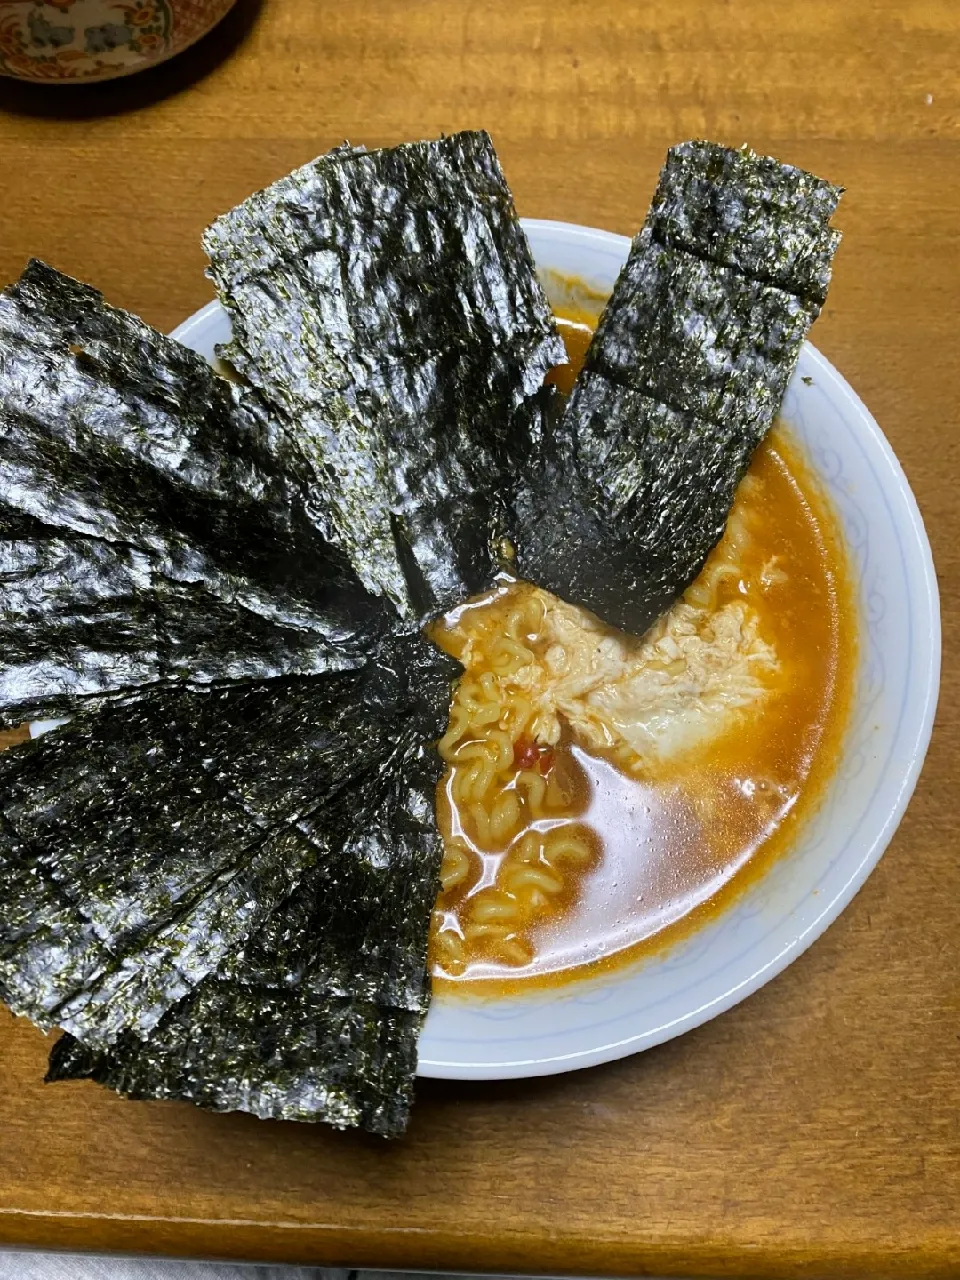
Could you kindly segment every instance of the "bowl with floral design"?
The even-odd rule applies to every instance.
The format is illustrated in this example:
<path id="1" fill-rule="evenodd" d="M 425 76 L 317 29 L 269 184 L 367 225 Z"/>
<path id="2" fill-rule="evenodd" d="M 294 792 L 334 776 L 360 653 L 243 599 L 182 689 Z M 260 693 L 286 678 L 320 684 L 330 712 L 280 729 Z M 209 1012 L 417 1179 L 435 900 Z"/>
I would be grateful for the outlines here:
<path id="1" fill-rule="evenodd" d="M 55 84 L 93 82 L 130 74 L 168 59 L 197 41 L 224 17 L 236 0 L 0 0 L 0 74 L 23 80 Z"/>

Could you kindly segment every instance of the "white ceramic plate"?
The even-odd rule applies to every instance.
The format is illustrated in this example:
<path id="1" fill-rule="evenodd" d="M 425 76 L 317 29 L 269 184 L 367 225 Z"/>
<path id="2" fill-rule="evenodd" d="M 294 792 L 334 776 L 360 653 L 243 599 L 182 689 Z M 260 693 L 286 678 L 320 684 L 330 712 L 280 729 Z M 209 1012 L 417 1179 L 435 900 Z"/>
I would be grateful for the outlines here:
<path id="1" fill-rule="evenodd" d="M 493 1079 L 557 1073 L 622 1057 L 679 1035 L 735 1005 L 785 968 L 840 914 L 873 869 L 896 828 L 915 785 L 929 740 L 938 691 L 940 648 L 939 603 L 930 549 L 916 503 L 892 450 L 864 405 L 831 365 L 810 345 L 804 347 L 782 411 L 811 458 L 838 510 L 860 584 L 861 658 L 848 741 L 835 777 L 816 816 L 805 826 L 795 847 L 727 911 L 669 950 L 638 964 L 553 992 L 496 1000 L 443 996 L 434 1001 L 420 1044 L 420 1075 L 459 1079 Z M 539 268 L 579 278 L 600 292 L 608 293 L 629 251 L 629 239 L 589 228 L 548 221 L 525 221 Z M 230 333 L 226 313 L 214 302 L 186 321 L 172 335 L 209 358 Z"/>

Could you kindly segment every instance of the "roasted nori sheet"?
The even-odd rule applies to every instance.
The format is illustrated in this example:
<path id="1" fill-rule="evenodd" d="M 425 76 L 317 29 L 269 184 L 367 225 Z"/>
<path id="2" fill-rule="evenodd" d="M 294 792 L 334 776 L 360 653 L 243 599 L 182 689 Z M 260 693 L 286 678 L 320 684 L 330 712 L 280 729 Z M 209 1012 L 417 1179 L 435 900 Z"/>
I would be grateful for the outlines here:
<path id="1" fill-rule="evenodd" d="M 274 426 L 258 395 L 218 377 L 200 356 L 104 302 L 100 293 L 34 260 L 17 283 L 0 296 L 0 712 L 0 724 L 69 711 L 83 699 L 163 684 L 210 684 L 358 666 L 368 646 L 395 621 L 394 611 L 363 588 L 345 555 L 318 532 L 318 521 L 305 510 L 322 506 L 304 463 Z"/>
<path id="2" fill-rule="evenodd" d="M 723 531 L 738 483 L 778 410 L 804 338 L 822 303 L 839 234 L 827 226 L 841 190 L 803 171 L 751 153 L 693 141 L 671 149 L 646 224 L 636 239 L 604 312 L 567 406 L 545 413 L 541 438 L 515 498 L 516 572 L 634 634 L 642 634 L 692 582 Z"/>
<path id="3" fill-rule="evenodd" d="M 271 402 L 314 467 L 317 488 L 329 496 L 332 523 L 323 526 L 348 552 L 366 586 L 389 597 L 408 617 L 450 607 L 487 586 L 497 569 L 504 522 L 503 499 L 525 454 L 530 406 L 551 366 L 565 361 L 564 351 L 490 138 L 484 132 L 468 132 L 377 151 L 342 146 L 257 194 L 214 223 L 204 238 L 213 279 L 234 328 L 228 358 Z"/>
<path id="4" fill-rule="evenodd" d="M 430 744 L 443 729 L 455 665 L 414 633 L 387 638 L 363 670 L 200 693 L 164 690 L 78 717 L 58 732 L 0 756 L 0 894 L 7 905 L 0 924 L 0 995 L 14 1011 L 67 1031 L 79 1042 L 53 1059 L 56 1076 L 87 1074 L 137 1096 L 180 1096 L 217 1109 L 245 1109 L 262 1116 L 362 1123 L 386 1134 L 404 1127 L 416 1061 L 416 1038 L 427 1001 L 426 942 L 441 855 L 432 802 L 441 764 Z"/>
<path id="5" fill-rule="evenodd" d="M 113 1051 L 97 1054 L 67 1034 L 51 1050 L 47 1082 L 90 1079 L 133 1099 L 188 1101 L 213 1111 L 244 1111 L 263 1119 L 322 1121 L 338 1128 L 361 1127 L 385 1137 L 399 1137 L 406 1129 L 412 1104 L 421 1014 L 329 996 L 317 998 L 308 987 L 245 984 L 235 979 L 212 978 L 201 984 L 191 996 L 173 1009 L 146 1043 L 126 1032 Z"/>

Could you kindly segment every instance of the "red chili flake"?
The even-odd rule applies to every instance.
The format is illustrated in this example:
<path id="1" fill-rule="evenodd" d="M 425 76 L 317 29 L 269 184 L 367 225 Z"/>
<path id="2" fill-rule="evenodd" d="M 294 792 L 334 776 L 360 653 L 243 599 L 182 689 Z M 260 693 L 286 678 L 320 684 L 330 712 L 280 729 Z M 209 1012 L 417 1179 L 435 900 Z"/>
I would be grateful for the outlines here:
<path id="1" fill-rule="evenodd" d="M 514 749 L 514 766 L 518 769 L 533 769 L 538 763 L 540 756 L 540 751 L 536 742 L 528 736 L 522 736 L 516 741 Z"/>

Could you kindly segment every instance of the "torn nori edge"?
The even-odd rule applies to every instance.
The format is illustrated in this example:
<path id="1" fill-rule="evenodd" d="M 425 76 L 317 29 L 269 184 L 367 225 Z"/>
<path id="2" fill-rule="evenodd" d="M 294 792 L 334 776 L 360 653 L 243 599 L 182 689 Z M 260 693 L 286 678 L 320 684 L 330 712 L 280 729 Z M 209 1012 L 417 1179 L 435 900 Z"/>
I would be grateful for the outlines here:
<path id="1" fill-rule="evenodd" d="M 316 998 L 309 989 L 276 985 L 260 987 L 212 977 L 172 1011 L 149 1042 L 142 1042 L 126 1032 L 113 1051 L 98 1055 L 67 1034 L 51 1050 L 47 1082 L 89 1078 L 130 1098 L 187 1101 L 212 1111 L 242 1110 L 261 1118 L 327 1123 L 338 1128 L 358 1126 L 386 1137 L 398 1137 L 406 1130 L 412 1101 L 422 1015 L 335 997 Z"/>
<path id="2" fill-rule="evenodd" d="M 535 266 L 488 134 L 469 133 L 377 151 L 341 147 L 260 192 L 217 221 L 204 236 L 214 281 L 234 327 L 229 359 L 282 416 L 332 507 L 318 524 L 345 547 L 367 588 L 389 596 L 408 617 L 448 608 L 488 586 L 499 565 L 497 548 L 504 521 L 503 498 L 527 446 L 528 411 L 548 369 L 566 359 Z"/>
<path id="3" fill-rule="evenodd" d="M 277 433 L 257 396 L 216 376 L 201 357 L 104 302 L 99 293 L 34 260 L 17 283 L 0 296 L 0 713 L 0 724 L 73 710 L 81 699 L 167 683 L 204 685 L 355 667 L 393 620 L 393 611 L 364 590 L 343 553 L 323 538 L 305 510 L 320 505 L 302 461 Z"/>
<path id="4" fill-rule="evenodd" d="M 609 623 L 641 635 L 693 581 L 723 531 L 737 486 L 780 405 L 804 338 L 822 305 L 838 235 L 827 224 L 842 191 L 814 176 L 747 151 L 730 151 L 709 143 L 686 143 L 670 151 L 651 210 L 612 292 L 563 415 L 545 421 L 541 445 L 517 492 L 515 534 L 518 574 L 595 613 Z"/>

